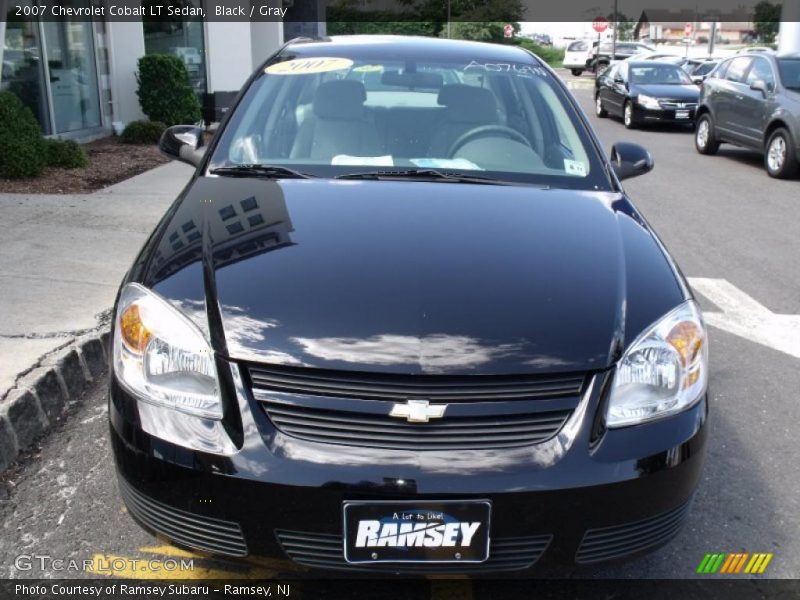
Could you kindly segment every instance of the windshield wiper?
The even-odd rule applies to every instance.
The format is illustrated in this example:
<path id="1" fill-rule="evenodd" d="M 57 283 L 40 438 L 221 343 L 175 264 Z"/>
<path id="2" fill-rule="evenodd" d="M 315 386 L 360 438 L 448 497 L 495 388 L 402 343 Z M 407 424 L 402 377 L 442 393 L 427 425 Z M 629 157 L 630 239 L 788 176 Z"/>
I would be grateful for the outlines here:
<path id="1" fill-rule="evenodd" d="M 238 177 L 244 177 L 253 176 L 275 178 L 311 178 L 315 176 L 286 167 L 277 165 L 257 164 L 244 164 L 240 165 L 212 168 L 209 173 L 215 175 Z"/>
<path id="2" fill-rule="evenodd" d="M 336 176 L 336 179 L 424 179 L 460 183 L 486 184 L 491 185 L 511 185 L 511 182 L 477 175 L 471 175 L 455 172 L 447 172 L 434 169 L 409 169 L 405 170 L 380 170 L 345 174 Z"/>

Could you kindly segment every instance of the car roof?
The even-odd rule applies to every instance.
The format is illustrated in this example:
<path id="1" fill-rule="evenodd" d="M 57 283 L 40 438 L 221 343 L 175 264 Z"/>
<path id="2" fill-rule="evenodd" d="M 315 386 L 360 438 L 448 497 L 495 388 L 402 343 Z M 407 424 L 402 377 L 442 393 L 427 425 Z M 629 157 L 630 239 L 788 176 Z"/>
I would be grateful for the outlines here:
<path id="1" fill-rule="evenodd" d="M 632 67 L 652 67 L 655 65 L 666 65 L 673 66 L 677 68 L 681 68 L 675 63 L 667 61 L 653 60 L 640 60 L 634 61 L 628 60 L 627 63 Z"/>
<path id="2" fill-rule="evenodd" d="M 309 38 L 298 38 L 287 43 L 282 52 L 289 52 L 298 56 L 331 56 L 351 58 L 375 58 L 396 59 L 413 58 L 479 60 L 506 62 L 534 62 L 531 53 L 518 46 L 417 36 L 373 35 L 348 35 L 313 39 Z"/>

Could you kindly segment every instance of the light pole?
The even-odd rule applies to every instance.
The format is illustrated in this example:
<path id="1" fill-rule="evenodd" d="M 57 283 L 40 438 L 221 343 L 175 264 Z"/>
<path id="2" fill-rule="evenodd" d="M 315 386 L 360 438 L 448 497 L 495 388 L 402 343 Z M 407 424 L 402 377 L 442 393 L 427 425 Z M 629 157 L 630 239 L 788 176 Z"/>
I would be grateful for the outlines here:
<path id="1" fill-rule="evenodd" d="M 612 46 L 612 50 L 611 61 L 616 60 L 617 31 L 619 21 L 618 20 L 618 0 L 614 0 L 613 9 L 613 29 Z M 598 54 L 599 52 L 599 46 L 598 48 Z"/>
<path id="2" fill-rule="evenodd" d="M 447 25 L 446 23 L 447 38 L 450 39 L 451 35 L 451 0 L 447 0 Z"/>

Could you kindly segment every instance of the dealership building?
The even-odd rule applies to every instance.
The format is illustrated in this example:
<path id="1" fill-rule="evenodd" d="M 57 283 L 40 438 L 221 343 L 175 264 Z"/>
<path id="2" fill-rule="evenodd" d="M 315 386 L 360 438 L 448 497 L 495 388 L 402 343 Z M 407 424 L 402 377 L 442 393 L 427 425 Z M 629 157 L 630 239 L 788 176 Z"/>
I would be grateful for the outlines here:
<path id="1" fill-rule="evenodd" d="M 35 0 L 0 0 L 0 30 L 2 71 L 0 89 L 15 92 L 33 112 L 46 135 L 86 140 L 102 136 L 134 120 L 143 118 L 136 93 L 137 60 L 146 54 L 165 53 L 179 57 L 186 65 L 192 85 L 206 106 L 237 91 L 258 64 L 287 40 L 295 37 L 325 35 L 325 0 L 259 0 L 259 7 L 271 6 L 284 14 L 278 21 L 213 21 L 216 8 L 230 0 L 179 0 L 187 7 L 205 10 L 206 19 L 190 18 L 121 20 L 107 15 L 94 19 L 33 15 L 35 7 L 46 5 Z M 783 4 L 783 19 L 780 35 L 780 51 L 800 53 L 800 0 L 786 0 Z M 98 5 L 97 0 L 62 0 L 60 5 L 76 7 Z M 376 0 L 369 5 L 373 10 L 393 3 Z M 101 6 L 109 7 L 114 1 L 102 0 Z M 27 7 L 29 14 L 18 14 Z"/>
<path id="2" fill-rule="evenodd" d="M 305 4 L 302 10 L 287 5 L 283 21 L 220 21 L 197 19 L 179 20 L 120 20 L 110 17 L 92 19 L 25 15 L 17 16 L 17 6 L 37 6 L 32 0 L 11 3 L 0 0 L 5 20 L 0 21 L 0 58 L 2 65 L 0 89 L 14 92 L 33 111 L 46 135 L 85 140 L 107 135 L 113 128 L 143 118 L 136 93 L 137 59 L 148 54 L 171 54 L 180 58 L 187 68 L 192 86 L 207 105 L 217 94 L 237 91 L 256 67 L 286 40 L 299 36 L 324 35 L 324 17 L 317 21 L 317 13 L 324 14 L 323 4 Z M 213 11 L 220 2 L 209 3 L 205 9 Z M 85 4 L 79 0 L 69 3 L 75 6 Z M 203 0 L 191 0 L 198 7 Z M 275 0 L 276 6 L 281 6 L 281 0 Z"/>

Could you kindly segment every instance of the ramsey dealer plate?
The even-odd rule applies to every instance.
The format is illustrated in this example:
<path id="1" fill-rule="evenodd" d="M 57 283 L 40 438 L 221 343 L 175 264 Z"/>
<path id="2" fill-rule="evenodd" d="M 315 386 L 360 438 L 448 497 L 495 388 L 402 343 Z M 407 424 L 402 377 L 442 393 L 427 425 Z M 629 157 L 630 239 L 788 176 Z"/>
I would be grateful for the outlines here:
<path id="1" fill-rule="evenodd" d="M 489 534 L 491 503 L 487 500 L 470 501 L 354 501 L 344 502 L 344 553 L 346 561 L 350 563 L 407 562 L 454 563 L 476 563 L 485 561 L 489 555 Z"/>

